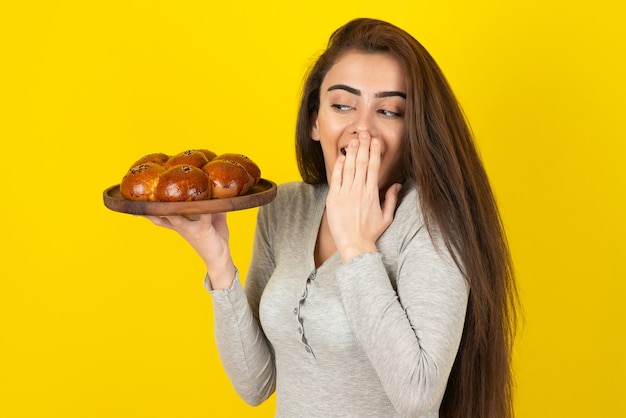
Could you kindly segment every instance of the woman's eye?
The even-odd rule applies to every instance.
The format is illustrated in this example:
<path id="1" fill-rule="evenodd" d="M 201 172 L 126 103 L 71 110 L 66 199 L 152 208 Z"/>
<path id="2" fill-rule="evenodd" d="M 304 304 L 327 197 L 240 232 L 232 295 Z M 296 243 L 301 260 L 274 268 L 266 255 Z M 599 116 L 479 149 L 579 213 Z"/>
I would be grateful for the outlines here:
<path id="1" fill-rule="evenodd" d="M 388 117 L 396 118 L 402 116 L 401 113 L 395 112 L 389 110 L 383 109 L 379 110 L 379 114 L 380 113 L 387 117 Z"/>
<path id="2" fill-rule="evenodd" d="M 333 104 L 331 107 L 338 111 L 347 111 L 351 109 L 352 108 L 348 105 L 340 104 Z"/>

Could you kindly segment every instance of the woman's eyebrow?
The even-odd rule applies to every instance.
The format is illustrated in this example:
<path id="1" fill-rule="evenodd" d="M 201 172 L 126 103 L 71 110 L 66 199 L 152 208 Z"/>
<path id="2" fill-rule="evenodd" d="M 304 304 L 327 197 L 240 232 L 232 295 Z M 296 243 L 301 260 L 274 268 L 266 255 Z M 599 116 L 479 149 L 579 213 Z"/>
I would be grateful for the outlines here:
<path id="1" fill-rule="evenodd" d="M 359 96 L 361 96 L 361 91 L 355 88 L 342 84 L 331 85 L 327 90 L 327 91 L 338 90 L 344 90 L 352 94 Z"/>
<path id="2" fill-rule="evenodd" d="M 404 99 L 406 99 L 406 94 L 402 92 L 398 91 L 384 91 L 376 94 L 375 97 L 378 98 L 391 97 L 398 96 Z"/>
<path id="3" fill-rule="evenodd" d="M 329 87 L 326 91 L 339 90 L 344 90 L 354 95 L 361 96 L 361 91 L 358 89 L 342 84 L 337 84 Z M 397 96 L 406 99 L 406 94 L 400 91 L 384 91 L 382 92 L 376 93 L 375 97 L 378 98 L 392 97 Z"/>

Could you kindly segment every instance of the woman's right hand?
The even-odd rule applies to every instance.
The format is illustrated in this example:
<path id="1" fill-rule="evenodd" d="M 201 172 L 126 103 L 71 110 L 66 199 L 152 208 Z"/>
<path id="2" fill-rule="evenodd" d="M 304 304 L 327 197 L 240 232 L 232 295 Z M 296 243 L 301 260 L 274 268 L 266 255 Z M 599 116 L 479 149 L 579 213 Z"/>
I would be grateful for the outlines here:
<path id="1" fill-rule="evenodd" d="M 230 288 L 234 279 L 236 270 L 231 257 L 228 241 L 229 233 L 225 213 L 218 213 L 214 214 L 203 214 L 196 218 L 191 219 L 184 216 L 144 216 L 156 225 L 174 230 L 190 244 L 205 262 L 211 285 L 215 290 Z"/>

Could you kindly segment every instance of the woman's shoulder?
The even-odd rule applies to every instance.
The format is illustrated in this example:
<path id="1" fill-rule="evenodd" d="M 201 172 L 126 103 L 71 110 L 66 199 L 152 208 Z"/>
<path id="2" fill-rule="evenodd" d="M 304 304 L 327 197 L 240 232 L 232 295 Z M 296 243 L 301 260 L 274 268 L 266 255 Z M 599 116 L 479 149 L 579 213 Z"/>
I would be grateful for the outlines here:
<path id="1" fill-rule="evenodd" d="M 398 237 L 405 237 L 401 239 L 420 237 L 420 239 L 433 243 L 435 247 L 442 248 L 446 247 L 439 225 L 432 221 L 427 224 L 420 199 L 419 186 L 412 182 L 404 183 L 401 193 L 401 199 L 398 205 L 392 225 L 398 233 Z"/>
<path id="2" fill-rule="evenodd" d="M 290 182 L 281 183 L 277 185 L 278 194 L 277 197 L 288 195 L 301 192 L 306 190 L 312 187 L 312 186 L 302 181 L 288 181 Z"/>
<path id="3" fill-rule="evenodd" d="M 315 190 L 318 186 L 306 183 L 302 181 L 289 181 L 287 182 L 281 183 L 277 185 L 278 191 L 280 193 L 288 193 L 303 192 Z"/>
<path id="4" fill-rule="evenodd" d="M 421 221 L 422 217 L 419 195 L 417 185 L 413 181 L 408 181 L 404 183 L 400 193 L 398 205 L 396 211 L 396 218 L 398 217 L 404 220 Z"/>
<path id="5" fill-rule="evenodd" d="M 322 189 L 322 186 L 308 184 L 302 181 L 292 181 L 279 184 L 277 187 L 277 195 L 273 203 L 283 203 L 294 200 L 304 200 L 317 199 Z"/>
<path id="6" fill-rule="evenodd" d="M 287 209 L 292 210 L 300 208 L 309 208 L 315 206 L 315 202 L 319 201 L 320 196 L 323 196 L 324 188 L 322 185 L 314 185 L 308 184 L 302 181 L 293 181 L 282 183 L 277 185 L 277 194 L 274 200 L 267 205 L 264 209 L 274 214 L 284 214 Z"/>

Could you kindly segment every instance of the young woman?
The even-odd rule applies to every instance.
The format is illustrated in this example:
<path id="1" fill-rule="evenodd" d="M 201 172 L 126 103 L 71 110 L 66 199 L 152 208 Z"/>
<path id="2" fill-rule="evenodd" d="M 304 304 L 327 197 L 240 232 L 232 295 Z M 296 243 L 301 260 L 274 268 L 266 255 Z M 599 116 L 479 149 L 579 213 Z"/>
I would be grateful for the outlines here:
<path id="1" fill-rule="evenodd" d="M 308 75 L 304 88 L 296 129 L 297 158 L 303 181 L 280 185 L 276 200 L 259 210 L 253 255 L 244 289 L 230 255 L 225 214 L 203 215 L 197 222 L 180 217 L 149 217 L 155 224 L 174 229 L 192 245 L 207 265 L 206 283 L 214 302 L 216 340 L 222 361 L 238 393 L 250 404 L 257 405 L 276 392 L 277 416 L 288 417 L 513 417 L 510 360 L 514 324 L 515 290 L 511 262 L 497 207 L 466 121 L 443 74 L 426 50 L 412 36 L 387 22 L 359 18 L 338 29 Z"/>

